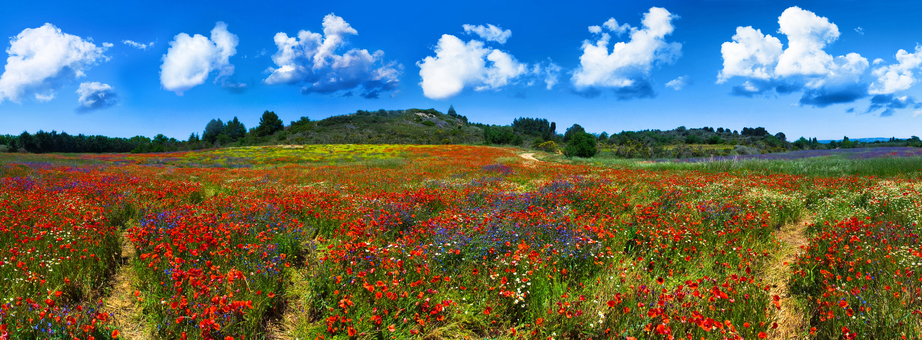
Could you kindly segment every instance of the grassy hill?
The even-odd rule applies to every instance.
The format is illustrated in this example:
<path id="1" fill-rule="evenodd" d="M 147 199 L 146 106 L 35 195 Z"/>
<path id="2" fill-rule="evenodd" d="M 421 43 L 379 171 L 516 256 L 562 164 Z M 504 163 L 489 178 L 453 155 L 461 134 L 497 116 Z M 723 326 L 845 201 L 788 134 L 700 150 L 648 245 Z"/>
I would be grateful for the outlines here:
<path id="1" fill-rule="evenodd" d="M 319 121 L 293 122 L 285 131 L 277 133 L 274 137 L 282 144 L 482 144 L 484 140 L 482 128 L 468 123 L 467 118 L 459 115 L 448 115 L 435 110 L 407 109 L 409 110 L 397 110 L 359 111 L 347 115 L 333 116 Z"/>

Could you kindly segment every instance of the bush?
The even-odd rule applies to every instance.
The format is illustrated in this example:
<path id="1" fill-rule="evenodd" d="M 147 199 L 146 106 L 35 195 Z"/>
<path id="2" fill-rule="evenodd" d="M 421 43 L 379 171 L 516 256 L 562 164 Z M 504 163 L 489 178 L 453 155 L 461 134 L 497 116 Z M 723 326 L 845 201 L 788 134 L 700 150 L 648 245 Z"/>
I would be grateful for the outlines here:
<path id="1" fill-rule="evenodd" d="M 547 152 L 554 153 L 557 151 L 558 147 L 557 143 L 553 141 L 546 141 L 535 146 L 536 149 L 541 150 Z"/>
<path id="2" fill-rule="evenodd" d="M 597 154 L 596 139 L 594 136 L 588 133 L 583 132 L 581 133 L 577 133 L 572 136 L 564 151 L 564 155 L 568 157 L 573 157 L 573 156 L 585 158 L 591 158 Z"/>

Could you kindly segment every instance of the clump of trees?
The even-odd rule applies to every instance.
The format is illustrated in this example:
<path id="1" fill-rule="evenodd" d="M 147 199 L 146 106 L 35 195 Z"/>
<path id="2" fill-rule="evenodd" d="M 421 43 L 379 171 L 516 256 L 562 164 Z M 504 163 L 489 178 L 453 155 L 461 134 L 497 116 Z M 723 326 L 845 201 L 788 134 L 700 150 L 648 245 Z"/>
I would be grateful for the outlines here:
<path id="1" fill-rule="evenodd" d="M 521 117 L 513 120 L 512 127 L 515 132 L 526 135 L 541 138 L 545 141 L 552 141 L 556 134 L 556 123 L 550 122 L 546 119 L 528 118 Z"/>
<path id="2" fill-rule="evenodd" d="M 19 135 L 0 135 L 0 152 L 58 153 L 92 153 L 115 152 L 129 152 L 142 143 L 148 143 L 150 140 L 142 136 L 127 138 L 110 137 L 98 135 L 71 135 L 64 132 L 59 133 L 55 131 L 48 132 L 40 130 L 33 134 L 26 131 Z"/>
<path id="3" fill-rule="evenodd" d="M 563 152 L 566 157 L 574 157 L 591 158 L 597 154 L 597 138 L 589 133 L 583 132 L 574 132 L 571 136 Z"/>

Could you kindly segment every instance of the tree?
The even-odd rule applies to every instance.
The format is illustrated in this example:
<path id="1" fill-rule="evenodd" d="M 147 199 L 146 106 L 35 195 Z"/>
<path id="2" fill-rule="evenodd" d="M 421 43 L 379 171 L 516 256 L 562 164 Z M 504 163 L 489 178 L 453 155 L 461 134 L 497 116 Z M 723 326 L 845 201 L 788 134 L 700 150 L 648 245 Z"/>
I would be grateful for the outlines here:
<path id="1" fill-rule="evenodd" d="M 523 141 L 522 137 L 515 134 L 513 128 L 509 126 L 484 126 L 483 129 L 485 142 L 489 144 L 500 144 L 521 145 Z"/>
<path id="2" fill-rule="evenodd" d="M 274 134 L 274 133 L 283 129 L 283 123 L 276 114 L 272 111 L 266 110 L 263 114 L 260 120 L 259 126 L 255 130 L 257 136 L 266 136 Z"/>
<path id="3" fill-rule="evenodd" d="M 597 154 L 596 137 L 588 133 L 580 132 L 572 135 L 563 152 L 566 157 L 575 157 L 589 158 L 594 156 Z"/>
<path id="4" fill-rule="evenodd" d="M 564 135 L 563 140 L 566 144 L 571 138 L 580 133 L 585 133 L 585 131 L 583 127 L 582 127 L 578 124 L 574 124 L 574 125 L 567 129 Z"/>
<path id="5" fill-rule="evenodd" d="M 601 142 L 606 142 L 609 138 L 609 137 L 608 133 L 603 131 L 598 137 L 598 140 Z"/>
<path id="6" fill-rule="evenodd" d="M 787 141 L 786 136 L 783 132 L 779 132 L 774 135 L 774 137 L 775 137 L 781 141 L 782 143 L 786 143 Z"/>
<path id="7" fill-rule="evenodd" d="M 244 124 L 240 123 L 236 115 L 231 122 L 230 120 L 226 125 L 223 132 L 225 134 L 229 137 L 230 141 L 233 142 L 241 139 L 245 137 L 247 131 Z"/>
<path id="8" fill-rule="evenodd" d="M 152 143 L 152 147 L 151 151 L 154 152 L 164 152 L 165 150 L 165 145 L 168 141 L 168 139 L 165 135 L 161 134 L 157 134 L 154 138 L 151 143 Z"/>
<path id="9" fill-rule="evenodd" d="M 546 119 L 528 118 L 521 117 L 514 120 L 512 126 L 515 132 L 536 137 L 539 137 L 545 140 L 551 140 L 556 133 L 553 129 L 557 126 L 553 123 L 549 123 Z"/>
<path id="10" fill-rule="evenodd" d="M 456 117 L 457 115 L 457 113 L 453 107 L 453 105 L 450 105 L 449 109 L 448 109 L 447 113 L 449 116 Z"/>
<path id="11" fill-rule="evenodd" d="M 202 139 L 208 143 L 213 144 L 217 139 L 219 134 L 220 134 L 224 131 L 225 125 L 220 119 L 212 119 L 206 126 L 204 131 L 202 135 Z"/>
<path id="12" fill-rule="evenodd" d="M 19 136 L 20 147 L 26 151 L 32 153 L 36 153 L 40 152 L 36 143 L 31 134 L 25 131 Z"/>
<path id="13" fill-rule="evenodd" d="M 291 134 L 311 130 L 312 126 L 310 119 L 306 116 L 302 116 L 298 121 L 293 121 L 290 123 L 289 132 Z"/>

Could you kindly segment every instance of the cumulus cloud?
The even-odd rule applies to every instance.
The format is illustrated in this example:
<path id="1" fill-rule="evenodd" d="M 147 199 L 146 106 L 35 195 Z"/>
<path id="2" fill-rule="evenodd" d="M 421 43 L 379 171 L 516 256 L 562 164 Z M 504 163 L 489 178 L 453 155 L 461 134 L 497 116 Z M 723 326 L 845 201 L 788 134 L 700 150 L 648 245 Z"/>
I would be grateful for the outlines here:
<path id="1" fill-rule="evenodd" d="M 445 34 L 439 40 L 435 48 L 436 57 L 429 56 L 417 63 L 422 80 L 420 84 L 426 97 L 434 99 L 444 99 L 455 95 L 461 92 L 465 86 L 472 86 L 477 91 L 498 89 L 513 82 L 518 77 L 527 73 L 527 66 L 519 62 L 511 55 L 499 50 L 485 47 L 484 42 L 477 40 L 464 41 L 452 35 Z"/>
<path id="2" fill-rule="evenodd" d="M 475 34 L 487 41 L 493 41 L 503 45 L 509 37 L 510 38 L 512 34 L 512 30 L 503 30 L 502 28 L 489 24 L 487 26 L 479 25 L 478 26 L 466 24 L 462 26 L 466 34 Z"/>
<path id="3" fill-rule="evenodd" d="M 6 50 L 9 55 L 4 71 L 0 78 L 0 103 L 4 100 L 19 102 L 26 97 L 32 97 L 39 101 L 47 101 L 52 99 L 56 90 L 77 78 L 83 77 L 86 71 L 101 60 L 109 60 L 103 53 L 111 44 L 104 43 L 103 47 L 98 47 L 88 39 L 85 40 L 77 36 L 64 33 L 52 24 L 47 23 L 37 28 L 27 28 L 10 40 L 10 47 Z"/>
<path id="4" fill-rule="evenodd" d="M 155 43 L 154 42 L 150 42 L 146 44 L 140 43 L 130 40 L 123 40 L 122 43 L 131 47 L 138 48 L 136 49 L 146 50 L 153 47 Z"/>
<path id="5" fill-rule="evenodd" d="M 214 83 L 233 88 L 244 86 L 231 80 L 235 67 L 230 63 L 229 58 L 236 54 L 236 47 L 239 41 L 236 35 L 227 31 L 227 25 L 223 22 L 217 22 L 209 38 L 198 34 L 191 36 L 185 33 L 177 34 L 171 42 L 167 54 L 162 57 L 161 73 L 160 78 L 162 87 L 181 96 L 186 91 L 205 82 L 214 71 L 218 72 Z"/>
<path id="6" fill-rule="evenodd" d="M 398 77 L 401 73 L 402 65 L 384 61 L 384 52 L 380 50 L 370 53 L 365 49 L 354 48 L 337 55 L 337 51 L 345 45 L 345 38 L 359 33 L 342 18 L 331 13 L 325 16 L 322 23 L 323 34 L 302 30 L 294 37 L 290 37 L 284 32 L 277 33 L 274 38 L 278 51 L 271 57 L 276 66 L 266 70 L 271 74 L 263 81 L 267 84 L 279 84 L 302 85 L 301 92 L 305 94 L 315 93 L 328 94 L 340 91 L 359 91 L 364 98 L 377 98 L 380 93 L 396 89 L 399 84 Z"/>
<path id="7" fill-rule="evenodd" d="M 903 96 L 897 97 L 891 94 L 886 95 L 876 95 L 871 98 L 871 104 L 865 113 L 871 113 L 879 110 L 883 110 L 880 115 L 883 117 L 892 116 L 897 109 L 904 109 L 912 106 L 917 109 L 919 105 L 916 103 L 914 98 L 909 96 Z"/>
<path id="8" fill-rule="evenodd" d="M 627 25 L 618 25 L 614 19 L 610 19 L 601 26 L 591 26 L 589 32 L 600 35 L 595 42 L 584 41 L 582 47 L 583 53 L 580 59 L 580 65 L 571 77 L 571 81 L 577 91 L 594 94 L 601 88 L 612 89 L 618 98 L 627 99 L 653 96 L 650 74 L 654 66 L 672 63 L 681 56 L 681 44 L 674 42 L 667 42 L 664 38 L 675 30 L 671 20 L 678 18 L 664 8 L 653 7 L 643 16 L 641 29 Z M 619 35 L 630 31 L 628 42 L 616 42 L 610 51 L 608 46 L 612 36 L 601 28 Z"/>
<path id="9" fill-rule="evenodd" d="M 745 96 L 763 95 L 775 93 L 782 94 L 802 91 L 801 105 L 823 107 L 834 104 L 852 102 L 868 95 L 868 83 L 861 78 L 869 66 L 868 60 L 856 53 L 849 53 L 843 56 L 833 57 L 824 51 L 825 47 L 836 40 L 840 34 L 837 26 L 825 18 L 798 7 L 789 7 L 779 17 L 779 32 L 787 37 L 788 45 L 785 49 L 780 40 L 751 27 L 738 27 L 731 41 L 722 44 L 723 69 L 718 73 L 717 84 L 723 83 L 734 77 L 746 78 L 745 83 L 732 87 L 731 94 Z"/>
<path id="10" fill-rule="evenodd" d="M 118 98 L 112 86 L 98 82 L 85 82 L 80 84 L 78 90 L 75 92 L 79 95 L 78 102 L 79 104 L 78 111 L 86 112 L 110 107 L 118 103 Z"/>
<path id="11" fill-rule="evenodd" d="M 687 76 L 681 76 L 671 81 L 666 84 L 666 87 L 669 87 L 675 90 L 681 90 L 690 85 L 693 83 L 689 77 Z"/>
<path id="12" fill-rule="evenodd" d="M 862 27 L 858 27 L 854 29 L 856 33 L 857 32 L 860 35 L 864 35 L 864 31 Z"/>
<path id="13" fill-rule="evenodd" d="M 922 65 L 922 46 L 916 46 L 915 53 L 910 53 L 900 48 L 895 57 L 899 63 L 880 67 L 873 69 L 872 74 L 878 79 L 870 84 L 870 94 L 891 94 L 900 91 L 909 89 L 917 81 L 914 76 L 913 71 Z M 879 63 L 875 59 L 875 65 Z"/>

